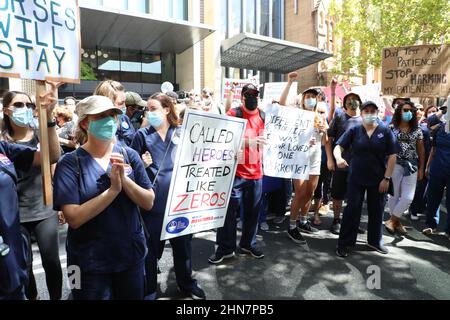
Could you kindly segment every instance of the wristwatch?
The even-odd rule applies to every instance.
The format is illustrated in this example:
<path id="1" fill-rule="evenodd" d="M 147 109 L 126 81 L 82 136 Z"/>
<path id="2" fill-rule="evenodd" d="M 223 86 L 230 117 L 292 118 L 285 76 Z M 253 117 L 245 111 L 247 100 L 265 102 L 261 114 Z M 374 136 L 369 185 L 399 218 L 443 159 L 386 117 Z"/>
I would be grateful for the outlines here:
<path id="1" fill-rule="evenodd" d="M 50 128 L 55 127 L 57 123 L 56 124 L 56 119 L 53 119 L 53 120 L 47 123 L 47 127 Z"/>
<path id="2" fill-rule="evenodd" d="M 384 177 L 384 180 L 389 181 L 393 180 L 392 179 L 391 177 Z"/>

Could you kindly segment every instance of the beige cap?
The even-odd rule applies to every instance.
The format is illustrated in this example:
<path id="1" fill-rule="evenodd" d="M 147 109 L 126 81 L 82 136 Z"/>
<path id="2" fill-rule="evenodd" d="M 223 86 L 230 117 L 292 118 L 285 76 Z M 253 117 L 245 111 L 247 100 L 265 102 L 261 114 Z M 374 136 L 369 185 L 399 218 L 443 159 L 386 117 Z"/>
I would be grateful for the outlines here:
<path id="1" fill-rule="evenodd" d="M 86 115 L 92 115 L 99 114 L 105 111 L 110 110 L 115 110 L 119 115 L 123 113 L 121 109 L 115 106 L 109 98 L 102 96 L 95 95 L 86 98 L 77 103 L 75 112 L 80 118 Z"/>
<path id="2" fill-rule="evenodd" d="M 126 106 L 131 106 L 135 105 L 136 106 L 140 106 L 146 108 L 147 106 L 147 102 L 143 100 L 139 94 L 134 92 L 129 91 L 125 93 L 126 97 L 126 101 L 125 102 Z"/>

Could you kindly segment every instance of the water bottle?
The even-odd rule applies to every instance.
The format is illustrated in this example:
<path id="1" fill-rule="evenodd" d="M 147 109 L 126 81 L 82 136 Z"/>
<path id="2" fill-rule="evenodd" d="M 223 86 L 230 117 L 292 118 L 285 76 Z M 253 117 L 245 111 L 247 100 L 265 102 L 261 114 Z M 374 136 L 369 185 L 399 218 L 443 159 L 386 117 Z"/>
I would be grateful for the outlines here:
<path id="1" fill-rule="evenodd" d="M 8 245 L 3 242 L 3 239 L 1 235 L 0 238 L 0 256 L 4 256 L 3 257 L 7 255 L 10 251 L 10 249 Z"/>

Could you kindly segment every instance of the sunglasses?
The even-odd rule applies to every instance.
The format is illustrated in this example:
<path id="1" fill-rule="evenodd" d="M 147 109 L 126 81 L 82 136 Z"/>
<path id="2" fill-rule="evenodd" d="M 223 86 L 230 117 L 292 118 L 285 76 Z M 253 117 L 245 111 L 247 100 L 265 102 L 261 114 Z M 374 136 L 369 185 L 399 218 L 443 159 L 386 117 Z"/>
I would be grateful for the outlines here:
<path id="1" fill-rule="evenodd" d="M 16 108 L 21 108 L 26 107 L 34 110 L 35 108 L 36 110 L 36 105 L 33 103 L 26 103 L 20 102 L 16 102 L 11 105 L 12 106 Z"/>

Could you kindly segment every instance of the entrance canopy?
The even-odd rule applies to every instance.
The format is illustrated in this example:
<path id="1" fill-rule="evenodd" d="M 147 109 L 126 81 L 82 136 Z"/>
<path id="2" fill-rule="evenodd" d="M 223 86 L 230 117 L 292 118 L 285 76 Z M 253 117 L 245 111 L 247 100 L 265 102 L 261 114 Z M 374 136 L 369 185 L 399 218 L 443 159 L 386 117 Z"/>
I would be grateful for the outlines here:
<path id="1" fill-rule="evenodd" d="M 191 47 L 196 43 L 202 40 L 215 31 L 215 28 L 202 24 L 197 24 L 184 21 L 167 18 L 161 19 L 151 15 L 103 8 L 85 5 L 80 6 L 82 47 L 87 48 L 93 48 L 97 46 L 108 48 L 117 48 L 157 52 L 167 52 L 179 54 Z"/>
<path id="2" fill-rule="evenodd" d="M 288 73 L 318 62 L 333 56 L 332 54 L 325 52 L 313 47 L 296 43 L 253 34 L 243 33 L 222 41 L 221 65 L 227 67 L 265 71 L 277 73 Z"/>

